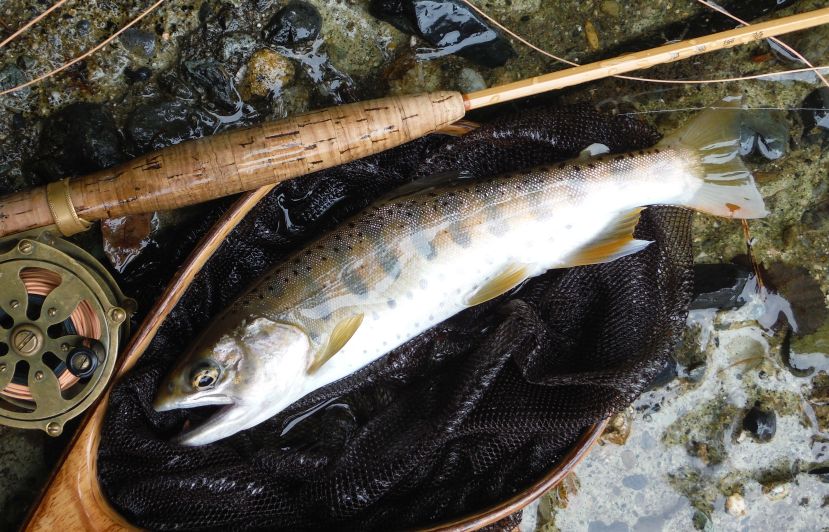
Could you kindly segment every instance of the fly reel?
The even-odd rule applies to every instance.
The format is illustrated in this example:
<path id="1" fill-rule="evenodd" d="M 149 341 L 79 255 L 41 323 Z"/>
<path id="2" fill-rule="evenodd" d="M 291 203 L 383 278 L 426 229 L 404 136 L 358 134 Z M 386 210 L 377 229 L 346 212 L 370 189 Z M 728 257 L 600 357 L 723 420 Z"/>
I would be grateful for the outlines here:
<path id="1" fill-rule="evenodd" d="M 84 411 L 102 393 L 114 370 L 119 346 L 128 334 L 129 317 L 135 310 L 135 302 L 122 294 L 111 275 L 88 253 L 47 230 L 34 230 L 0 240 L 0 424 L 21 428 L 40 428 L 53 437 L 62 433 L 64 424 Z"/>

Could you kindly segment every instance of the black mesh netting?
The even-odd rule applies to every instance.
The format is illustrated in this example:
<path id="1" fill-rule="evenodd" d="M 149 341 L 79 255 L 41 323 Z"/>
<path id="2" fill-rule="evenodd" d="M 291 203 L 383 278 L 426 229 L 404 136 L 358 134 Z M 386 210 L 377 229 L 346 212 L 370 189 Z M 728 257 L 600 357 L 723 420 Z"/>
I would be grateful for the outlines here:
<path id="1" fill-rule="evenodd" d="M 657 140 L 656 132 L 632 118 L 604 116 L 586 105 L 505 118 L 460 138 L 433 136 L 386 153 L 282 184 L 252 211 L 210 260 L 131 373 L 114 388 L 103 431 L 98 464 L 102 488 L 116 508 L 134 524 L 153 529 L 185 528 L 382 530 L 419 527 L 483 510 L 523 489 L 549 471 L 588 426 L 627 406 L 664 366 L 684 323 L 690 285 L 690 214 L 674 208 L 648 209 L 635 236 L 657 241 L 644 251 L 608 264 L 549 272 L 525 284 L 518 292 L 468 310 L 426 332 L 361 371 L 312 394 L 262 425 L 206 447 L 180 447 L 169 442 L 187 420 L 196 423 L 211 412 L 202 410 L 155 413 L 150 406 L 159 380 L 202 327 L 266 268 L 389 189 L 416 177 L 459 167 L 479 176 L 574 157 L 586 146 L 598 142 L 618 151 L 647 147 Z"/>

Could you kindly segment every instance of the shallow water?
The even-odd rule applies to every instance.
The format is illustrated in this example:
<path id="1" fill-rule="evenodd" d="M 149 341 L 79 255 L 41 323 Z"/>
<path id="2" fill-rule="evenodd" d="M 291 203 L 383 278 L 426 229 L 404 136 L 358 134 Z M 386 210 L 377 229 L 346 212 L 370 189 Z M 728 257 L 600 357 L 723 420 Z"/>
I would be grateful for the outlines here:
<path id="1" fill-rule="evenodd" d="M 773 529 L 780 525 L 806 530 L 828 526 L 827 442 L 829 438 L 829 324 L 827 320 L 829 285 L 829 165 L 826 97 L 811 72 L 754 81 L 681 86 L 608 79 L 543 97 L 549 104 L 589 101 L 612 112 L 636 114 L 667 133 L 698 109 L 713 104 L 726 95 L 742 94 L 745 106 L 760 109 L 752 123 L 765 134 L 760 142 L 745 142 L 748 156 L 772 215 L 750 225 L 753 254 L 779 295 L 760 300 L 752 292 L 737 310 L 691 312 L 688 339 L 677 352 L 678 374 L 635 402 L 627 443 L 602 445 L 576 470 L 579 492 L 570 494 L 565 509 L 548 496 L 534 510 L 538 528 L 546 530 Z M 248 75 L 255 53 L 265 46 L 262 31 L 284 2 L 269 0 L 224 3 L 198 0 L 172 0 L 130 33 L 85 62 L 44 83 L 0 99 L 0 191 L 5 192 L 65 175 L 91 171 L 95 164 L 123 160 L 157 146 L 341 101 L 438 89 L 474 90 L 558 69 L 556 63 L 513 41 L 516 56 L 500 67 L 489 68 L 449 54 L 426 61 L 414 57 L 428 45 L 369 15 L 367 1 L 309 2 L 318 7 L 323 25 L 318 39 L 265 59 L 267 88 Z M 706 8 L 693 1 L 587 1 L 493 0 L 476 4 L 538 46 L 579 63 L 706 31 L 719 23 L 705 18 Z M 148 2 L 75 2 L 0 51 L 0 88 L 33 77 L 99 41 Z M 0 472 L 1 526 L 18 522 L 61 445 L 41 434 L 0 428 L 0 452 L 8 453 Z M 767 43 L 758 43 L 649 70 L 644 76 L 703 79 L 801 67 Z M 728 263 L 746 253 L 746 242 L 739 224 L 697 216 L 694 238 L 698 263 Z M 53 118 L 58 110 L 76 101 L 99 104 L 111 122 L 68 117 L 69 127 L 90 131 L 99 148 L 105 138 L 107 149 L 81 159 L 49 148 L 66 123 Z M 159 216 L 140 243 L 114 242 L 160 253 L 175 246 L 175 233 L 193 226 L 201 211 L 197 208 Z M 756 442 L 740 430 L 745 412 L 757 401 L 776 412 L 776 434 L 766 443 Z M 828 28 L 805 31 L 784 39 L 817 64 L 829 64 Z M 0 0 L 0 38 L 45 8 L 32 0 Z M 725 511 L 725 500 L 737 493 L 744 499 L 747 514 L 739 517 Z M 826 2 L 802 0 L 778 12 L 782 15 L 826 6 Z M 98 233 L 79 239 L 89 249 L 105 259 Z M 792 308 L 789 320 L 777 320 L 776 308 L 784 301 Z M 132 275 L 152 277 L 160 287 L 165 272 L 150 270 Z M 780 2 L 752 2 L 755 9 Z M 118 269 L 130 275 L 129 264 L 120 263 Z"/>

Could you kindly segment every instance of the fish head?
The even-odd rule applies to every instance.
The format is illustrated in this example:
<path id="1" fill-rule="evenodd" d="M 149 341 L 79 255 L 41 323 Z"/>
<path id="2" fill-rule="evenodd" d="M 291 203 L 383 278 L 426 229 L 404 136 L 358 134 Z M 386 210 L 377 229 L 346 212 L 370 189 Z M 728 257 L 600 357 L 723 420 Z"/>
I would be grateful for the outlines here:
<path id="1" fill-rule="evenodd" d="M 178 437 L 179 443 L 190 445 L 203 445 L 226 437 L 253 426 L 276 414 L 298 398 L 311 355 L 311 343 L 306 333 L 298 326 L 256 317 L 211 342 L 206 335 L 162 382 L 153 405 L 157 412 L 194 407 L 224 405 L 221 410 L 203 423 Z"/>

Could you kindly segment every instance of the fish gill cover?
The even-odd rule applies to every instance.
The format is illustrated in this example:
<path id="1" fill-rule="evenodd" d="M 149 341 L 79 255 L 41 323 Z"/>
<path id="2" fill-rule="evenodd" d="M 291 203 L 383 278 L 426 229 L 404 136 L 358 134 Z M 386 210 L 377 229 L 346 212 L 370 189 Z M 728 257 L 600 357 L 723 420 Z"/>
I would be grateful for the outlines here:
<path id="1" fill-rule="evenodd" d="M 384 193 L 415 178 L 452 169 L 465 168 L 473 178 L 574 157 L 589 144 L 602 143 L 615 152 L 648 147 L 659 134 L 634 118 L 604 115 L 587 106 L 530 112 L 496 121 L 460 138 L 432 136 L 376 156 L 281 184 L 254 209 L 211 258 L 130 374 L 114 387 L 103 429 L 98 461 L 100 482 L 111 503 L 133 524 L 152 529 L 186 528 L 387 530 L 421 526 L 480 511 L 521 491 L 550 470 L 587 427 L 626 407 L 663 368 L 684 324 L 691 284 L 690 212 L 672 208 L 650 208 L 644 213 L 635 237 L 656 241 L 644 251 L 606 264 L 551 271 L 524 284 L 519 291 L 467 310 L 424 333 L 355 374 L 310 394 L 264 424 L 204 447 L 182 447 L 169 441 L 187 420 L 196 424 L 208 414 L 205 409 L 155 413 L 151 403 L 159 382 L 202 328 L 268 267 Z"/>

